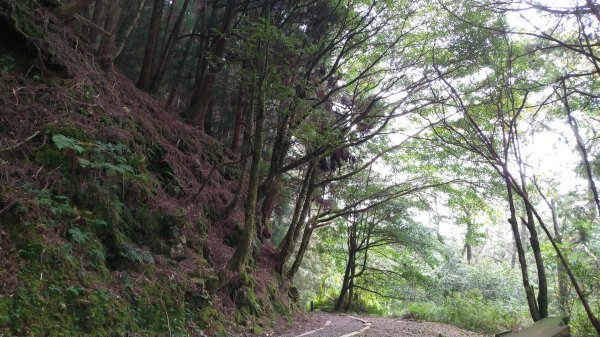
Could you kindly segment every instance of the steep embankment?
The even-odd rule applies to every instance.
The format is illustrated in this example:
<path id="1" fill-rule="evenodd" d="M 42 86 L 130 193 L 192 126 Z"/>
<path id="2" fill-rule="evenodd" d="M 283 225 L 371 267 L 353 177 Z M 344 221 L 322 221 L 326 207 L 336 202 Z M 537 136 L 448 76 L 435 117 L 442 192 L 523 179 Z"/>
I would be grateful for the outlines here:
<path id="1" fill-rule="evenodd" d="M 103 71 L 84 41 L 33 2 L 0 0 L 0 335 L 71 336 L 226 335 L 226 331 L 260 331 L 274 320 L 277 313 L 290 312 L 285 289 L 277 285 L 272 276 L 269 251 L 259 254 L 254 275 L 236 275 L 227 271 L 226 264 L 236 242 L 236 234 L 243 219 L 240 204 L 244 193 L 239 165 L 221 145 L 162 109 L 151 97 L 139 91 L 116 70 Z M 234 198 L 241 190 L 242 197 Z"/>

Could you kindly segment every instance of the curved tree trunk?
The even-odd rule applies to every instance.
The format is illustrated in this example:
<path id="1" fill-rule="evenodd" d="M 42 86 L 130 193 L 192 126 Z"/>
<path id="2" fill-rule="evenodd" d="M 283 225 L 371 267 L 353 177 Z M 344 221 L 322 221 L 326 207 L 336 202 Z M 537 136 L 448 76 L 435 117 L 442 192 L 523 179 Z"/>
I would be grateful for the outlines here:
<path id="1" fill-rule="evenodd" d="M 529 281 L 528 269 L 525 254 L 522 243 L 518 226 L 512 186 L 509 177 L 507 165 L 505 162 L 503 168 L 504 178 L 506 185 L 507 192 L 510 211 L 510 217 L 507 221 L 510 223 L 517 251 L 518 259 L 521 268 L 522 280 L 524 287 L 531 317 L 534 321 L 538 321 L 540 318 L 540 314 L 537 305 L 537 303 L 533 289 Z"/>
<path id="2" fill-rule="evenodd" d="M 579 131 L 578 123 L 577 122 L 572 115 L 571 107 L 568 101 L 566 86 L 565 82 L 563 80 L 562 85 L 563 93 L 561 98 L 566 111 L 569 124 L 574 134 L 579 152 L 580 152 L 586 175 L 588 182 L 589 187 L 592 194 L 592 198 L 597 210 L 599 217 L 600 215 L 600 199 L 599 195 L 593 176 L 592 168 L 590 163 L 587 149 Z"/>
<path id="3" fill-rule="evenodd" d="M 303 233 L 302 240 L 295 258 L 294 261 L 287 274 L 287 278 L 291 280 L 293 279 L 300 266 L 307 248 L 314 230 L 313 224 L 310 223 L 305 226 Z"/>
<path id="4" fill-rule="evenodd" d="M 299 195 L 297 198 L 294 211 L 290 225 L 282 241 L 279 246 L 280 251 L 278 264 L 277 268 L 280 273 L 284 273 L 284 267 L 287 261 L 294 250 L 297 241 L 300 233 L 303 227 L 301 226 L 310 209 L 314 187 L 314 165 L 310 165 L 307 170 Z M 316 218 L 307 222 L 306 226 L 311 226 L 316 219 Z"/>

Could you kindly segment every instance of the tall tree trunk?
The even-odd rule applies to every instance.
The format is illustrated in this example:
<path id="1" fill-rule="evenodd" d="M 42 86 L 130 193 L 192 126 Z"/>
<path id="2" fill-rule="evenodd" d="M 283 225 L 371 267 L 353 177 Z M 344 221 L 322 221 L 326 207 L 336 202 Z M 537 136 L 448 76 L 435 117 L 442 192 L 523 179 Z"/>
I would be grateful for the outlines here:
<path id="1" fill-rule="evenodd" d="M 569 281 L 563 264 L 562 264 L 558 258 L 557 265 L 557 281 L 559 310 L 561 311 L 561 314 L 566 315 L 568 311 L 568 285 Z M 534 178 L 533 182 L 539 194 L 550 209 L 552 218 L 553 228 L 556 243 L 562 244 L 562 234 L 561 236 L 559 221 L 556 203 L 554 199 L 549 200 L 538 185 L 536 180 Z"/>
<path id="2" fill-rule="evenodd" d="M 114 53 L 114 57 L 115 59 L 121 54 L 128 39 L 131 33 L 136 26 L 138 22 L 144 7 L 146 0 L 139 0 L 139 5 L 136 11 L 133 19 L 129 24 L 123 33 L 123 35 L 119 44 Z"/>
<path id="3" fill-rule="evenodd" d="M 281 242 L 279 246 L 280 251 L 279 256 L 278 268 L 280 273 L 283 273 L 285 264 L 291 254 L 294 250 L 299 234 L 302 229 L 301 224 L 305 221 L 304 219 L 309 211 L 312 199 L 312 195 L 314 190 L 314 166 L 312 163 L 307 169 L 300 192 L 297 198 L 291 222 L 286 234 Z M 306 226 L 310 226 L 312 221 L 308 221 Z"/>
<path id="4" fill-rule="evenodd" d="M 171 61 L 173 54 L 176 38 L 179 34 L 190 0 L 185 0 L 180 13 L 171 32 L 168 36 L 166 40 L 158 62 L 157 63 L 156 69 L 151 81 L 150 88 L 150 92 L 156 93 L 158 90 L 166 72 L 167 68 Z M 198 14 L 200 17 L 200 13 L 205 9 L 203 7 Z"/>
<path id="5" fill-rule="evenodd" d="M 571 107 L 568 101 L 567 91 L 565 82 L 563 80 L 562 85 L 563 93 L 561 98 L 567 114 L 569 124 L 574 134 L 576 141 L 584 166 L 589 187 L 599 216 L 600 216 L 600 199 L 596 185 L 593 176 L 591 165 L 589 159 L 588 152 L 583 139 L 580 134 L 578 124 L 572 115 Z"/>
<path id="6" fill-rule="evenodd" d="M 178 87 L 186 64 L 187 59 L 191 50 L 193 43 L 193 38 L 194 37 L 190 36 L 185 48 L 182 58 L 179 62 L 178 70 L 170 90 L 165 106 L 167 109 L 171 106 L 177 92 Z M 197 34 L 198 31 L 202 22 L 202 17 L 201 13 L 199 13 L 190 34 Z M 206 5 L 203 5 L 202 13 L 204 11 Z"/>
<path id="7" fill-rule="evenodd" d="M 288 150 L 289 146 L 288 138 L 290 137 L 287 131 L 288 129 L 289 117 L 285 116 L 279 122 L 276 136 L 271 155 L 271 160 L 269 169 L 269 173 L 265 181 L 262 185 L 259 198 L 262 202 L 260 224 L 262 231 L 266 234 L 265 237 L 270 237 L 270 226 L 269 221 L 276 203 L 280 189 L 281 175 L 282 175 L 281 168 L 283 165 L 283 161 Z"/>
<path id="8" fill-rule="evenodd" d="M 521 218 L 523 224 L 527 229 L 530 235 L 530 243 L 532 251 L 534 255 L 538 279 L 538 295 L 537 300 L 540 319 L 548 317 L 548 288 L 546 274 L 538 236 L 533 212 L 530 206 L 523 199 L 526 212 L 526 219 Z M 521 188 L 523 196 L 520 196 L 524 199 L 529 199 L 529 195 L 527 190 L 526 175 L 526 171 L 521 159 L 520 151 L 517 147 L 517 160 L 519 167 L 519 175 L 521 184 Z"/>
<path id="9" fill-rule="evenodd" d="M 568 309 L 568 278 L 567 278 L 564 266 L 559 262 L 557 265 L 557 273 L 558 293 L 558 297 L 559 307 L 562 314 L 566 314 Z M 560 232 L 560 228 L 556 206 L 556 201 L 552 199 L 549 204 L 551 211 L 554 232 L 555 234 L 555 240 L 558 244 L 562 245 L 562 236 Z"/>
<path id="10" fill-rule="evenodd" d="M 517 254 L 517 249 L 516 244 L 517 243 L 513 242 L 511 254 L 511 269 L 514 269 L 516 264 Z"/>
<path id="11" fill-rule="evenodd" d="M 293 279 L 301 264 L 305 253 L 308 247 L 313 232 L 315 228 L 315 224 L 310 223 L 305 226 L 300 246 L 296 255 L 294 261 L 292 265 L 288 271 L 287 276 L 288 279 L 293 280 Z"/>
<path id="12" fill-rule="evenodd" d="M 265 82 L 268 71 L 269 51 L 269 43 L 259 43 L 257 47 L 257 52 L 263 52 L 262 59 L 257 56 L 257 65 L 259 76 L 257 87 L 257 103 L 252 148 L 253 148 L 251 165 L 249 177 L 248 193 L 245 206 L 245 215 L 243 232 L 241 241 L 237 244 L 233 255 L 229 263 L 229 267 L 232 271 L 241 272 L 245 266 L 248 259 L 250 257 L 252 244 L 256 229 L 255 216 L 256 211 L 258 190 L 260 182 L 260 164 L 262 159 L 263 137 L 265 118 Z M 228 0 L 228 6 L 235 6 L 235 1 Z M 265 23 L 267 26 L 270 16 L 267 11 Z"/>
<path id="13" fill-rule="evenodd" d="M 155 62 L 154 60 L 158 44 L 158 39 L 160 32 L 162 14 L 165 1 L 163 0 L 154 0 L 147 41 L 142 66 L 138 80 L 137 87 L 143 90 L 148 90 L 152 71 Z"/>
<path id="14" fill-rule="evenodd" d="M 262 84 L 259 88 L 256 113 L 253 142 L 253 149 L 251 165 L 249 176 L 248 194 L 245 207 L 245 213 L 244 226 L 241 240 L 237 245 L 232 258 L 229 263 L 229 266 L 232 271 L 241 272 L 246 264 L 251 252 L 252 241 L 255 235 L 255 219 L 256 205 L 259 182 L 260 165 L 263 145 L 263 132 L 265 116 L 264 95 Z"/>
<path id="15" fill-rule="evenodd" d="M 521 219 L 526 226 L 530 234 L 530 239 L 531 248 L 533 252 L 536 265 L 538 280 L 538 295 L 537 300 L 540 319 L 548 317 L 548 288 L 543 259 L 539 242 L 538 236 L 533 217 L 533 215 L 529 209 L 527 210 L 528 216 L 527 220 Z"/>
<path id="16" fill-rule="evenodd" d="M 104 0 L 95 0 L 94 7 L 91 20 L 94 24 L 98 26 L 102 26 L 101 19 L 104 12 L 105 11 Z M 89 32 L 88 38 L 92 46 L 96 48 L 98 37 L 99 30 L 93 26 Z"/>
<path id="17" fill-rule="evenodd" d="M 186 117 L 196 122 L 201 132 L 204 132 L 207 112 L 209 107 L 213 89 L 216 81 L 217 76 L 222 66 L 222 62 L 217 62 L 210 66 L 206 75 L 203 81 L 198 78 L 199 85 L 197 85 L 189 108 L 186 113 Z M 229 31 L 234 17 L 236 5 L 236 0 L 227 0 L 226 12 L 219 32 L 214 44 L 214 48 L 212 55 L 215 60 L 219 60 L 223 58 L 225 52 L 226 42 L 225 36 Z"/>
<path id="18" fill-rule="evenodd" d="M 351 272 L 353 261 L 353 252 L 349 251 L 349 252 L 343 279 L 342 286 L 334 307 L 334 311 L 340 311 L 347 306 L 344 305 L 348 300 L 348 293 L 350 288 Z"/>
<path id="19" fill-rule="evenodd" d="M 115 45 L 115 39 L 121 11 L 121 0 L 111 0 L 107 12 L 106 20 L 104 30 L 108 33 L 104 35 L 99 48 L 100 63 L 103 69 L 107 71 L 112 69 L 114 60 L 113 56 Z"/>
<path id="20" fill-rule="evenodd" d="M 348 228 L 347 248 L 348 256 L 342 287 L 334 308 L 335 311 L 343 310 L 348 311 L 351 304 L 351 300 L 354 275 L 355 275 L 356 257 L 358 251 L 357 246 L 357 222 L 352 222 Z"/>
<path id="21" fill-rule="evenodd" d="M 569 265 L 570 265 L 567 259 L 563 254 L 561 249 L 548 228 L 545 224 L 543 219 L 537 211 L 529 199 L 523 197 L 522 191 L 518 191 L 518 185 L 514 184 L 515 190 L 523 199 L 531 209 L 536 219 L 545 233 L 548 239 L 552 245 L 571 282 L 572 285 L 587 315 L 590 322 L 600 336 L 600 321 L 596 316 L 590 305 L 585 292 L 581 287 Z"/>
<path id="22" fill-rule="evenodd" d="M 512 229 L 518 256 L 518 260 L 521 268 L 522 280 L 524 287 L 531 317 L 534 321 L 538 321 L 540 318 L 539 309 L 538 311 L 537 303 L 533 289 L 529 281 L 528 269 L 525 254 L 522 243 L 517 219 L 512 187 L 510 181 L 507 163 L 503 163 L 503 167 L 504 179 L 505 180 L 510 211 L 510 217 L 508 220 Z"/>
<path id="23" fill-rule="evenodd" d="M 240 151 L 243 128 L 244 120 L 244 113 L 246 110 L 247 100 L 245 92 L 246 88 L 245 84 L 242 79 L 239 87 L 237 100 L 235 108 L 235 115 L 233 133 L 230 148 L 234 154 L 239 155 Z M 247 67 L 243 65 L 241 70 L 242 72 L 246 71 Z M 243 78 L 243 74 L 240 76 Z"/>
<path id="24" fill-rule="evenodd" d="M 472 248 L 471 244 L 467 243 L 465 243 L 465 247 L 467 262 L 470 264 L 472 261 Z"/>
<path id="25" fill-rule="evenodd" d="M 354 285 L 356 273 L 356 261 L 354 260 L 351 267 L 351 271 L 348 290 L 348 299 L 345 306 L 345 310 L 343 311 L 347 312 L 350 311 L 351 308 L 354 295 Z M 355 258 L 356 260 L 356 255 Z"/>

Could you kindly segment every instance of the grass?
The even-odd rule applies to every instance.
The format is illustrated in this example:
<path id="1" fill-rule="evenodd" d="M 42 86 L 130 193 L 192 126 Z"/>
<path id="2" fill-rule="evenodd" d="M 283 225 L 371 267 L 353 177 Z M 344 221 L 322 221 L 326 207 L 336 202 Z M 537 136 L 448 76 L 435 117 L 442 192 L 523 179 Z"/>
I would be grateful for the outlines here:
<path id="1" fill-rule="evenodd" d="M 481 295 L 475 292 L 454 292 L 445 298 L 441 303 L 427 302 L 417 302 L 408 304 L 401 312 L 402 316 L 413 319 L 446 323 L 472 331 L 493 334 L 513 329 L 526 323 L 525 314 L 520 310 L 516 310 L 500 303 L 490 301 L 483 299 Z"/>

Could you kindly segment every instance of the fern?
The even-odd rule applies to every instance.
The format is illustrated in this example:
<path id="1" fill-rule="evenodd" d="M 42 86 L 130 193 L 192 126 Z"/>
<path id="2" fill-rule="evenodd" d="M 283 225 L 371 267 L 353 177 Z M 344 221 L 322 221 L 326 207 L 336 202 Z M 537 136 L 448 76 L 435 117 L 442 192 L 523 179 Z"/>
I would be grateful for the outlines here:
<path id="1" fill-rule="evenodd" d="M 121 256 L 135 263 L 146 264 L 150 264 L 155 262 L 151 253 L 147 251 L 132 245 L 126 245 L 124 251 L 120 252 Z"/>
<path id="2" fill-rule="evenodd" d="M 70 138 L 65 136 L 61 134 L 55 134 L 57 135 L 53 135 L 52 139 L 55 145 L 58 149 L 71 149 L 77 152 L 78 153 L 82 153 L 85 149 L 80 145 L 81 143 L 75 139 Z"/>
<path id="3" fill-rule="evenodd" d="M 89 234 L 84 232 L 78 228 L 74 227 L 68 230 L 68 232 L 72 238 L 70 239 L 79 244 L 82 244 L 86 242 L 90 239 L 90 235 Z"/>

